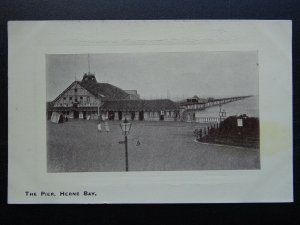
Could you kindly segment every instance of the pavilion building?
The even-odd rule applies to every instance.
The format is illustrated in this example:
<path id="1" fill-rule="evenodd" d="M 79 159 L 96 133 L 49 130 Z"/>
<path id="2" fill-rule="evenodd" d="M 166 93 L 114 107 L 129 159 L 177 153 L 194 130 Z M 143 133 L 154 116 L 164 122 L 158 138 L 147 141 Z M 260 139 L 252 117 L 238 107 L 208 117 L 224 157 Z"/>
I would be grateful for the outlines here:
<path id="1" fill-rule="evenodd" d="M 89 73 L 85 73 L 81 81 L 75 81 L 51 102 L 47 102 L 47 116 L 49 120 L 53 112 L 58 112 L 66 116 L 71 119 L 98 119 L 100 114 L 103 119 L 116 120 L 122 120 L 126 118 L 130 120 L 142 120 L 157 121 L 161 120 L 172 121 L 176 120 L 179 114 L 179 106 L 174 102 L 168 99 L 144 100 L 140 98 L 136 90 L 129 90 L 125 91 L 120 88 L 110 84 L 97 82 L 95 74 Z"/>

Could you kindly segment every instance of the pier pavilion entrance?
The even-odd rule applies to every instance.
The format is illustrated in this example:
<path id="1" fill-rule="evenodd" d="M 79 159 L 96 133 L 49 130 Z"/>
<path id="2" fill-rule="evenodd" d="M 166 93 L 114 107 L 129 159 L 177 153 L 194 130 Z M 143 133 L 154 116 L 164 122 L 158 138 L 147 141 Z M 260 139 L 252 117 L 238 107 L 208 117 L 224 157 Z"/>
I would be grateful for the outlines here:
<path id="1" fill-rule="evenodd" d="M 139 114 L 139 120 L 144 120 L 144 111 L 140 111 Z"/>

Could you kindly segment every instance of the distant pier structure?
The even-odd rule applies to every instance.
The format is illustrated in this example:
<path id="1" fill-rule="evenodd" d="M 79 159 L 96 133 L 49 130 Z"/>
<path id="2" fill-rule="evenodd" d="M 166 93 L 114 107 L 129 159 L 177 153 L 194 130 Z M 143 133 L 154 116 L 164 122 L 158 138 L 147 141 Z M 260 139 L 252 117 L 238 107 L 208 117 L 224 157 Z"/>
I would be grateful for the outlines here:
<path id="1" fill-rule="evenodd" d="M 252 97 L 254 95 L 248 95 L 246 96 L 238 96 L 222 98 L 200 98 L 197 96 L 192 97 L 179 102 L 180 110 L 180 117 L 181 121 L 193 122 L 212 123 L 216 123 L 221 121 L 222 120 L 222 116 L 216 117 L 197 117 L 197 112 L 204 110 L 210 107 L 216 106 L 220 106 L 224 104 L 236 101 L 245 99 L 246 98 Z"/>

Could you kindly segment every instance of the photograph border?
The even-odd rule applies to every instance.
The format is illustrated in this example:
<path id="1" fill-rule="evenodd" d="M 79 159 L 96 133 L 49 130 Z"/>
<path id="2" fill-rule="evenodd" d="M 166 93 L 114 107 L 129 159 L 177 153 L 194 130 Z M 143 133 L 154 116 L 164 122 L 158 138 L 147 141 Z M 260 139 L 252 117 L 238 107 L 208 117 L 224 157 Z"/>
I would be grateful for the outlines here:
<path id="1" fill-rule="evenodd" d="M 9 163 L 9 203 L 131 203 L 207 203 L 242 202 L 270 202 L 292 202 L 292 172 L 291 96 L 291 46 L 289 42 L 291 35 L 291 21 L 128 21 L 70 22 L 41 22 L 10 22 L 9 27 L 9 51 L 12 51 L 9 60 L 9 88 L 10 104 L 18 104 L 18 111 L 24 107 L 29 114 L 27 105 L 41 106 L 33 109 L 30 113 L 36 112 L 34 119 L 22 120 L 23 128 L 27 127 L 29 122 L 34 125 L 32 132 L 24 133 L 21 128 L 16 129 L 18 122 L 17 118 L 18 112 L 11 110 L 10 131 L 17 135 L 22 133 L 22 138 L 35 140 L 35 148 L 26 153 L 36 158 L 28 171 L 16 172 L 20 169 L 16 163 Z M 132 41 L 139 44 L 142 39 L 144 44 L 135 45 L 135 52 L 149 51 L 153 52 L 171 50 L 175 51 L 224 50 L 254 49 L 259 50 L 260 68 L 260 89 L 265 93 L 260 92 L 261 148 L 261 171 L 207 171 L 179 172 L 148 172 L 143 173 L 134 172 L 126 174 L 120 173 L 94 173 L 84 174 L 72 173 L 72 175 L 58 174 L 60 175 L 45 174 L 45 151 L 41 151 L 45 146 L 45 119 L 45 77 L 40 75 L 45 73 L 45 54 L 57 53 L 61 52 L 65 53 L 122 52 L 133 51 Z M 58 193 L 62 190 L 68 189 L 81 192 L 86 191 L 103 193 L 95 198 L 86 198 L 82 196 L 71 198 L 58 198 L 44 197 L 29 198 L 23 195 L 25 189 L 31 189 L 36 192 L 47 189 L 51 192 Z M 33 92 L 27 92 L 28 96 L 22 95 L 29 101 L 21 104 L 14 96 L 19 88 L 15 85 L 23 83 L 27 85 L 36 84 Z M 9 162 L 13 155 L 20 159 L 22 152 L 18 149 L 26 147 L 10 140 L 10 149 L 14 149 L 9 156 Z M 283 71 L 290 76 L 284 77 L 274 74 L 276 81 L 272 87 L 268 86 L 271 78 L 266 75 L 273 71 Z M 32 38 L 30 28 L 35 31 L 40 42 L 27 42 L 25 47 L 18 38 Z M 21 47 L 26 54 L 26 49 L 30 49 L 32 56 L 27 63 L 24 56 L 15 54 Z M 34 82 L 28 83 L 28 75 L 21 77 L 17 75 L 29 68 Z M 157 41 L 165 31 L 166 26 L 170 31 L 170 38 L 164 37 L 166 44 Z M 284 164 L 274 177 L 268 176 L 279 163 Z M 284 100 L 285 106 L 274 112 L 274 108 L 278 100 Z M 61 36 L 49 36 L 49 32 L 56 33 L 64 29 L 67 23 L 69 32 L 61 32 Z M 38 183 L 30 184 L 26 178 L 30 173 Z M 276 33 L 274 41 L 275 45 L 269 42 L 269 33 Z M 278 85 L 285 90 L 279 95 L 273 86 Z M 100 29 L 103 34 L 99 40 L 92 40 Z M 267 183 L 260 183 L 260 188 L 253 192 L 253 187 L 267 178 Z M 22 157 L 24 164 L 32 162 L 32 157 Z M 286 131 L 285 136 L 279 136 L 279 125 Z M 169 43 L 172 37 L 178 32 L 179 36 L 177 41 Z M 17 57 L 19 63 L 17 68 L 11 65 Z M 189 33 L 183 33 L 178 27 L 182 28 L 184 24 Z M 268 139 L 268 130 L 273 132 L 273 140 Z M 22 178 L 22 185 L 15 189 L 15 182 L 19 183 Z M 201 29 L 201 34 L 199 42 L 194 43 Z M 139 32 L 137 37 L 131 33 L 138 28 Z M 224 34 L 217 36 L 219 29 L 223 29 Z M 255 33 L 252 29 L 263 30 L 263 33 Z M 107 40 L 114 41 L 114 45 L 107 45 Z M 283 64 L 274 62 L 282 62 L 282 55 L 286 56 Z M 268 127 L 272 121 L 276 121 L 275 126 Z M 226 185 L 226 189 L 220 189 L 220 184 Z M 82 42 L 80 38 L 87 38 L 88 42 Z M 116 29 L 123 35 L 115 35 Z M 44 135 L 40 139 L 36 139 L 36 135 Z M 210 36 L 216 38 L 207 42 Z M 281 114 L 288 115 L 282 120 Z M 32 43 L 36 47 L 32 53 Z M 279 184 L 278 176 L 282 176 Z M 99 188 L 98 184 L 106 184 Z M 192 44 L 185 43 L 192 40 Z M 88 187 L 83 183 L 90 183 Z M 182 191 L 189 194 L 182 195 Z M 126 44 L 120 45 L 125 40 Z M 77 34 L 79 38 L 74 38 Z M 224 45 L 220 45 L 220 40 Z"/>
<path id="2" fill-rule="evenodd" d="M 129 141 L 130 171 L 176 171 L 260 169 L 259 136 L 259 96 L 258 87 L 259 71 L 258 50 L 246 51 L 204 51 L 116 53 L 70 54 L 46 54 L 47 124 L 47 156 L 48 172 L 111 172 L 124 170 L 121 165 L 123 151 L 119 142 L 123 137 L 118 125 L 126 118 L 131 126 L 131 131 L 128 137 Z M 258 128 L 251 131 L 251 141 L 247 141 L 249 135 L 245 132 L 238 134 L 232 119 L 242 115 L 252 121 L 256 121 L 252 116 L 258 118 Z M 230 129 L 235 139 L 225 140 L 218 142 L 207 139 L 213 135 L 218 136 L 217 130 L 221 119 L 224 120 L 230 116 L 226 130 Z M 162 127 L 169 142 L 163 141 L 165 137 L 160 136 L 149 131 L 143 131 L 142 125 Z M 99 142 L 103 137 L 111 139 L 106 148 Z M 129 96 L 124 95 L 127 89 L 136 90 L 136 96 L 131 94 Z M 144 143 L 137 148 L 131 143 L 141 139 Z M 118 97 L 110 97 L 114 87 L 118 88 Z M 193 98 L 198 98 L 197 103 L 189 103 L 184 101 Z M 183 162 L 185 157 L 179 154 L 185 150 L 189 160 Z M 101 101 L 97 104 L 98 99 L 96 92 L 101 93 Z M 74 95 L 72 85 L 79 85 Z M 201 129 L 200 140 L 195 132 Z M 163 117 L 159 118 L 160 112 L 167 111 Z M 153 153 L 150 152 L 149 146 L 155 146 Z M 151 141 L 146 138 L 155 136 L 156 140 Z M 156 157 L 157 153 L 164 155 L 161 159 Z M 201 154 L 209 161 L 201 161 Z M 81 124 L 86 136 L 82 137 Z M 87 95 L 92 98 L 92 102 L 86 100 Z M 144 161 L 145 166 L 141 165 L 139 158 Z M 251 103 L 252 109 L 243 102 Z M 238 107 L 232 111 L 230 105 Z M 218 111 L 223 109 L 222 118 Z M 183 160 L 174 158 L 175 154 Z M 206 137 L 201 133 L 204 128 Z M 173 135 L 181 133 L 172 138 L 168 135 Z M 147 161 L 142 155 L 148 155 Z M 231 152 L 226 154 L 224 148 Z M 178 130 L 178 126 L 182 127 L 182 131 Z M 186 69 L 182 69 L 177 64 L 181 65 Z M 95 88 L 102 86 L 103 90 Z M 183 140 L 188 145 L 182 145 Z M 106 126 L 110 131 L 105 132 Z M 212 153 L 217 151 L 219 156 Z M 54 131 L 62 133 L 56 135 Z M 175 146 L 180 145 L 182 150 Z M 244 137 L 242 142 L 238 139 Z M 173 153 L 166 150 L 172 149 Z M 214 68 L 220 64 L 220 68 Z M 141 119 L 140 113 L 144 114 Z M 198 107 L 193 110 L 194 105 Z M 95 157 L 100 161 L 96 162 Z"/>

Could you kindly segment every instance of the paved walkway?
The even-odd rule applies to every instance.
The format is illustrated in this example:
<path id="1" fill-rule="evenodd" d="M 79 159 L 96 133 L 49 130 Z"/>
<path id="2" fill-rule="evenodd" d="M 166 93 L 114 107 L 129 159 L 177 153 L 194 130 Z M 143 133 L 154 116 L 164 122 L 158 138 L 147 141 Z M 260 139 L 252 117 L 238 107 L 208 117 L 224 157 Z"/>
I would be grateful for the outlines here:
<path id="1" fill-rule="evenodd" d="M 206 126 L 202 124 L 178 122 L 145 122 L 137 121 L 132 123 L 132 130 L 128 137 L 129 161 L 129 170 L 134 171 L 166 171 L 183 170 L 250 169 L 259 169 L 260 165 L 259 154 L 259 150 L 255 149 L 200 143 L 194 142 L 193 129 Z M 74 120 L 69 122 L 61 124 L 54 124 L 49 121 L 47 123 L 48 131 L 48 172 L 79 172 L 120 171 L 125 171 L 125 149 L 124 144 L 118 144 L 125 139 L 122 135 L 119 121 L 109 121 L 110 132 L 97 132 L 97 121 Z M 139 139 L 140 145 L 136 145 Z"/>

